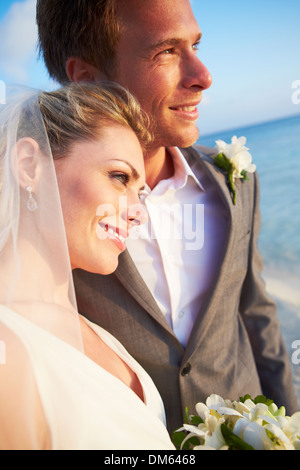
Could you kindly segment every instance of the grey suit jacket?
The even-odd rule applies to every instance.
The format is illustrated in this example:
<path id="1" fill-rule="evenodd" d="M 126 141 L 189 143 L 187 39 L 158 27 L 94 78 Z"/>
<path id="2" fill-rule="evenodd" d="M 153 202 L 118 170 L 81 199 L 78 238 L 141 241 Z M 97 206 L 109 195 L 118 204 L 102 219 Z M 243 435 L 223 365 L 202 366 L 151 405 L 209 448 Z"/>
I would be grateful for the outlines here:
<path id="1" fill-rule="evenodd" d="M 224 215 L 226 222 L 226 232 L 221 265 L 202 306 L 185 350 L 174 334 L 140 275 L 127 251 L 120 256 L 118 269 L 113 275 L 103 276 L 79 270 L 73 271 L 79 311 L 89 319 L 105 328 L 121 341 L 128 351 L 149 372 L 162 396 L 166 411 L 168 428 L 170 432 L 182 425 L 185 407 L 189 406 L 192 413 L 195 404 L 213 393 L 234 400 L 247 393 L 253 396 L 263 393 L 280 405 L 285 405 L 289 414 L 297 410 L 288 355 L 281 336 L 275 303 L 266 295 L 264 283 L 261 277 L 262 261 L 257 248 L 257 242 L 260 226 L 258 175 L 250 175 L 250 182 L 237 181 L 237 204 L 233 205 L 224 173 L 213 165 L 211 156 L 213 151 L 207 148 L 182 150 L 196 176 L 200 170 L 205 179 L 205 187 L 209 186 L 217 191 L 224 207 Z"/>

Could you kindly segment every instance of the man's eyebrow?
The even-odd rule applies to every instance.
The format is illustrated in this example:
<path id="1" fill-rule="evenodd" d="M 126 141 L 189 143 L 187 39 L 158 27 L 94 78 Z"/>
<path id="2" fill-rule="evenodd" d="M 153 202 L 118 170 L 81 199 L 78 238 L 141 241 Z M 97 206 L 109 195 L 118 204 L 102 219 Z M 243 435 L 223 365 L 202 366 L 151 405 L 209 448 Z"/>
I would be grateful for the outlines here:
<path id="1" fill-rule="evenodd" d="M 153 52 L 174 46 L 176 46 L 186 41 L 186 39 L 180 38 L 168 38 L 163 40 L 149 46 L 149 47 L 145 50 L 150 53 Z M 195 38 L 194 43 L 200 42 L 202 35 L 201 31 Z"/>

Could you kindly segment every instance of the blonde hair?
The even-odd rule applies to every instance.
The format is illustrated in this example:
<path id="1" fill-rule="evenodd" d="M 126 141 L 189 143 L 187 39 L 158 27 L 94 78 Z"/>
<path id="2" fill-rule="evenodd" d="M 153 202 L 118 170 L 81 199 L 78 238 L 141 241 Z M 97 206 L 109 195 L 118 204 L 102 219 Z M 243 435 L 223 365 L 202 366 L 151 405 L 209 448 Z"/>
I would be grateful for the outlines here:
<path id="1" fill-rule="evenodd" d="M 102 82 L 97 85 L 84 83 L 72 83 L 56 91 L 40 93 L 39 103 L 54 160 L 67 155 L 69 149 L 76 141 L 91 140 L 101 135 L 101 128 L 107 127 L 113 124 L 117 124 L 131 128 L 136 135 L 143 149 L 146 149 L 152 140 L 148 118 L 131 94 L 118 84 L 111 82 Z"/>

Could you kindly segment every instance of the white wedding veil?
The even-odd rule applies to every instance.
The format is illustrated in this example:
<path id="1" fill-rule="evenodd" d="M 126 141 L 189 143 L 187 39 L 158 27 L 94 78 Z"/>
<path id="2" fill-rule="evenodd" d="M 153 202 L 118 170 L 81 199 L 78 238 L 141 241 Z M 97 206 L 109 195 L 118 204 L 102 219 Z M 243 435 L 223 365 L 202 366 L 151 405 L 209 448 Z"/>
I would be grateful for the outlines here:
<path id="1" fill-rule="evenodd" d="M 77 225 L 68 224 L 66 233 L 55 167 L 59 166 L 58 160 L 72 158 L 72 151 L 77 143 L 100 139 L 102 129 L 115 123 L 132 128 L 144 148 L 151 142 L 147 118 L 143 116 L 139 106 L 129 93 L 117 84 L 103 82 L 99 84 L 72 84 L 48 93 L 21 87 L 7 87 L 6 104 L 0 106 L 0 449 L 41 449 L 56 448 L 60 445 L 69 449 L 78 449 L 88 428 L 85 410 L 91 362 L 88 355 L 84 354 L 82 331 L 87 331 L 86 321 L 78 314 L 69 252 L 76 248 L 80 235 L 72 238 L 70 231 L 76 230 Z M 66 185 L 61 192 L 66 200 L 68 216 L 76 217 L 76 208 L 70 205 L 80 206 L 81 200 L 72 181 L 72 198 L 68 196 L 71 191 L 65 170 L 62 184 Z M 87 155 L 83 155 L 83 164 L 88 164 Z M 78 267 L 86 270 L 85 260 Z M 78 224 L 86 224 L 81 219 Z"/>
<path id="2" fill-rule="evenodd" d="M 43 448 L 40 422 L 52 417 L 45 417 L 34 371 L 35 365 L 40 359 L 33 346 L 39 343 L 46 345 L 48 339 L 56 337 L 58 344 L 62 341 L 71 347 L 83 352 L 83 346 L 72 278 L 72 274 L 54 165 L 48 138 L 39 104 L 40 91 L 19 87 L 11 87 L 7 86 L 6 103 L 0 106 L 0 378 L 0 448 Z M 82 403 L 76 403 L 78 415 L 80 415 Z M 57 398 L 59 401 L 59 384 L 57 384 Z M 42 372 L 48 374 L 46 367 Z M 84 393 L 83 384 L 82 401 Z"/>

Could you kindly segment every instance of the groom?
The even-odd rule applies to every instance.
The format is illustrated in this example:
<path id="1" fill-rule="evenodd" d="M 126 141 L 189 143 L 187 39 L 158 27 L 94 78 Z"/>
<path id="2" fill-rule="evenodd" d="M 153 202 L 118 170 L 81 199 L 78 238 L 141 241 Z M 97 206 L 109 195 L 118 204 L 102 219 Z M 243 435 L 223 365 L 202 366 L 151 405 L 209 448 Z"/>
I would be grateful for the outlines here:
<path id="1" fill-rule="evenodd" d="M 80 312 L 115 335 L 152 377 L 164 400 L 169 431 L 182 424 L 185 407 L 204 400 L 213 392 L 234 400 L 247 393 L 253 396 L 263 393 L 280 405 L 285 405 L 289 414 L 297 410 L 288 355 L 281 336 L 275 304 L 267 295 L 261 278 L 262 262 L 257 247 L 260 223 L 258 178 L 256 174 L 249 175 L 249 181 L 236 181 L 237 201 L 233 203 L 224 172 L 215 166 L 212 149 L 191 147 L 198 140 L 197 117 L 203 91 L 210 87 L 212 80 L 210 73 L 196 56 L 201 34 L 188 0 L 37 0 L 37 10 L 40 44 L 50 75 L 62 83 L 69 81 L 84 81 L 113 80 L 128 88 L 137 98 L 154 123 L 154 143 L 145 156 L 147 183 L 142 199 L 149 213 L 149 222 L 128 241 L 128 250 L 120 256 L 119 267 L 113 275 L 105 276 L 79 271 L 74 275 Z"/>

